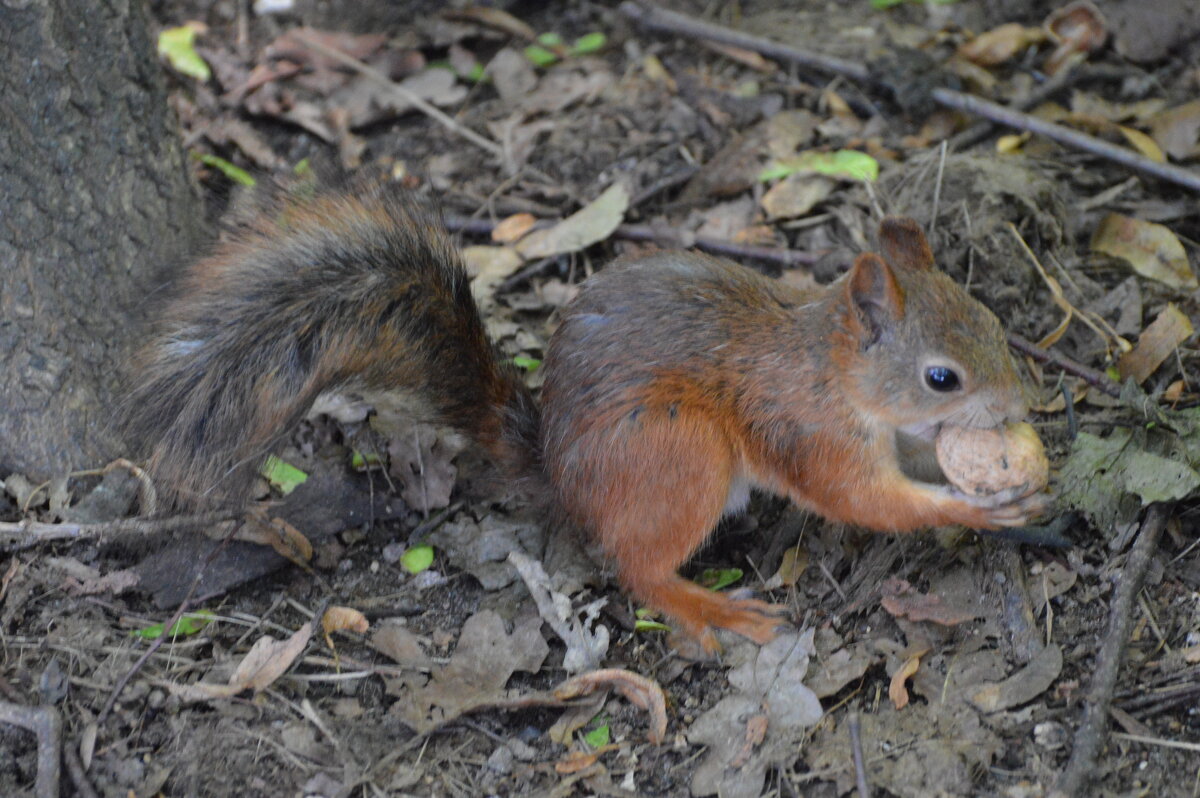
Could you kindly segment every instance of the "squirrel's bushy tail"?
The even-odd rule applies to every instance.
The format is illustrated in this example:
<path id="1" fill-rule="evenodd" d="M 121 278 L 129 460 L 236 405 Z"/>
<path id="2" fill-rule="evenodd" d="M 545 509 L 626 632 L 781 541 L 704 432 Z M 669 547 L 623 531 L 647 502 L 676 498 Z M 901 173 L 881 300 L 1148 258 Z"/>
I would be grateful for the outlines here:
<path id="1" fill-rule="evenodd" d="M 149 469 L 170 504 L 196 508 L 245 501 L 253 473 L 273 445 L 306 415 L 317 396 L 328 391 L 360 392 L 368 396 L 402 395 L 427 418 L 462 429 L 483 444 L 503 465 L 524 476 L 537 462 L 538 409 L 515 370 L 497 360 L 470 292 L 467 275 L 445 232 L 419 201 L 401 190 L 384 187 L 353 195 L 283 195 L 188 270 L 176 297 L 162 315 L 159 331 L 139 354 L 125 416 L 130 435 L 148 456 Z"/>

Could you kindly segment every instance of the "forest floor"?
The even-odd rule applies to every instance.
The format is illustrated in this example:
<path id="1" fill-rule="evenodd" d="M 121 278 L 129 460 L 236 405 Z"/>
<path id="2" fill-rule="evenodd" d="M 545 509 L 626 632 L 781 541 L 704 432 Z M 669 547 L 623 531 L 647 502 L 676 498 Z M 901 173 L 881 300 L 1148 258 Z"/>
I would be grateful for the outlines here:
<path id="1" fill-rule="evenodd" d="M 272 545 L 224 540 L 225 531 L 53 543 L 0 556 L 0 701 L 57 706 L 70 764 L 63 794 L 113 796 L 850 795 L 861 777 L 875 796 L 1048 796 L 1057 784 L 1078 795 L 1200 796 L 1200 524 L 1196 467 L 1200 461 L 1194 260 L 1200 225 L 1194 191 L 1091 152 L 1007 127 L 965 133 L 983 117 L 945 108 L 945 91 L 971 92 L 1171 165 L 1200 155 L 1200 45 L 1190 5 L 1164 3 L 1154 28 L 1133 3 L 1102 3 L 1105 19 L 1070 19 L 1060 47 L 1044 33 L 1052 2 L 905 4 L 881 11 L 864 2 L 669 3 L 693 19 L 845 61 L 818 66 L 640 25 L 613 2 L 511 3 L 447 13 L 435 2 L 304 3 L 290 12 L 252 14 L 268 2 L 155 3 L 159 29 L 197 23 L 196 51 L 213 72 L 202 80 L 163 65 L 213 224 L 243 206 L 237 166 L 260 180 L 326 179 L 330 163 L 361 180 L 395 180 L 437 200 L 462 247 L 493 339 L 538 389 L 545 344 L 580 281 L 618 255 L 676 246 L 707 248 L 799 286 L 831 282 L 873 241 L 882 214 L 911 215 L 928 231 L 939 265 L 1032 345 L 1015 354 L 1032 393 L 1033 423 L 1049 451 L 1059 501 L 1047 524 L 1006 539 L 953 529 L 897 537 L 862 533 L 756 494 L 745 514 L 725 521 L 685 574 L 753 589 L 790 608 L 797 629 L 764 648 L 728 637 L 720 662 L 684 658 L 674 635 L 641 614 L 574 535 L 546 527 L 534 508 L 457 435 L 426 427 L 384 442 L 359 415 L 311 418 L 276 455 L 308 476 L 295 490 L 262 480 L 256 531 Z M 98 476 L 85 475 L 42 491 L 9 479 L 2 519 L 63 520 L 72 506 L 96 509 Z M 34 735 L 0 723 L 0 795 L 33 794 L 38 748 Z M 131 507 L 139 476 L 118 466 L 102 480 Z M 576 608 L 565 622 L 530 598 L 530 589 Z M 550 577 L 514 568 L 511 551 L 543 562 Z M 549 232 L 536 248 L 519 242 L 532 225 Z M 348 466 L 354 453 L 379 453 L 365 470 Z M 578 657 L 612 671 L 576 675 Z"/>

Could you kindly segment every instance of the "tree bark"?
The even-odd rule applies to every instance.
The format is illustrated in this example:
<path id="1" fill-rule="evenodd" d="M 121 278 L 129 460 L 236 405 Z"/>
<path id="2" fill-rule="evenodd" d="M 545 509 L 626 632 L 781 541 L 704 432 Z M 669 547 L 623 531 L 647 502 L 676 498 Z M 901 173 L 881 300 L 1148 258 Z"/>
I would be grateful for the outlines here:
<path id="1" fill-rule="evenodd" d="M 121 368 L 132 349 L 142 305 L 152 296 L 149 287 L 200 240 L 200 214 L 168 103 L 161 70 L 152 52 L 143 0 L 0 0 L 0 375 L 0 476 L 18 470 L 42 479 L 72 469 L 99 466 L 121 451 L 120 431 L 111 423 L 120 395 Z"/>

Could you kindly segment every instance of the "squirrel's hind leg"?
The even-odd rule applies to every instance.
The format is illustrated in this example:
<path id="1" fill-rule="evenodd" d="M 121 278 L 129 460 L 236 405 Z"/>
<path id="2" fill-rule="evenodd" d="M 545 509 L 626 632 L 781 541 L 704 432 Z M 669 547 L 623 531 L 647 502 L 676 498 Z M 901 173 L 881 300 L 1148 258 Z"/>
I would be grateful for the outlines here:
<path id="1" fill-rule="evenodd" d="M 704 589 L 676 574 L 678 569 L 703 543 L 729 504 L 735 466 L 733 449 L 718 428 L 701 415 L 673 406 L 659 410 L 646 410 L 605 434 L 603 446 L 587 447 L 592 490 L 576 497 L 578 514 L 597 537 L 608 555 L 615 561 L 622 586 L 635 599 L 666 614 L 710 653 L 720 649 L 713 630 L 727 629 L 761 644 L 770 641 L 785 624 L 786 608 L 755 599 L 736 598 Z"/>

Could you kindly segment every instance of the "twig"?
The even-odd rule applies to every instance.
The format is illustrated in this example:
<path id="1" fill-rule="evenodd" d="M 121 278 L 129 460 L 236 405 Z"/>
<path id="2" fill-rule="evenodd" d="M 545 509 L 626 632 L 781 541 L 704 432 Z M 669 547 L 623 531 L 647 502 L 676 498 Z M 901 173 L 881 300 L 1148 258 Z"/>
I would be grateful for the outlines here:
<path id="1" fill-rule="evenodd" d="M 141 518 L 123 519 L 108 522 L 88 524 L 78 523 L 52 523 L 38 522 L 27 519 L 19 522 L 0 522 L 0 550 L 14 551 L 51 541 L 87 539 L 112 535 L 145 536 L 199 528 L 239 518 L 242 513 L 234 511 L 218 511 L 200 514 L 179 516 L 156 519 Z"/>
<path id="2" fill-rule="evenodd" d="M 1147 511 L 1138 537 L 1123 568 L 1119 572 L 1119 579 L 1110 610 L 1109 625 L 1096 659 L 1095 673 L 1087 695 L 1082 722 L 1076 733 L 1071 757 L 1050 798 L 1066 798 L 1079 794 L 1096 770 L 1097 758 L 1103 746 L 1107 731 L 1109 709 L 1133 618 L 1132 609 L 1169 514 L 1169 506 L 1154 503 Z"/>
<path id="3" fill-rule="evenodd" d="M 860 717 L 858 711 L 850 711 L 848 719 L 848 730 L 851 743 L 853 760 L 856 778 L 856 784 L 859 798 L 870 798 L 870 793 L 865 766 L 862 746 Z"/>
<path id="4" fill-rule="evenodd" d="M 1040 347 L 1015 333 L 1009 332 L 1007 338 L 1010 347 L 1040 362 L 1052 365 L 1067 373 L 1080 378 L 1090 385 L 1110 396 L 1118 399 L 1121 395 L 1121 386 L 1105 374 L 1078 363 L 1060 354 Z"/>
<path id="5" fill-rule="evenodd" d="M 980 116 L 1003 125 L 1043 136 L 1059 143 L 1105 158 L 1150 176 L 1165 180 L 1195 191 L 1200 191 L 1200 173 L 1180 167 L 1153 161 L 1137 152 L 1064 126 L 1023 113 L 973 95 L 944 88 L 936 88 L 931 91 L 931 97 L 942 106 Z"/>
<path id="6" fill-rule="evenodd" d="M 970 113 L 1007 126 L 1041 135 L 1066 145 L 1109 159 L 1145 174 L 1172 182 L 1195 191 L 1200 191 L 1200 174 L 1184 168 L 1155 162 L 1133 151 L 1057 124 L 1048 122 L 969 94 L 944 88 L 934 88 L 930 93 L 931 99 L 945 107 Z M 871 81 L 870 71 L 864 63 L 820 55 L 660 9 L 642 6 L 631 1 L 620 4 L 619 11 L 648 29 L 725 43 L 752 50 L 782 60 L 864 82 Z"/>
<path id="7" fill-rule="evenodd" d="M 361 61 L 302 34 L 296 34 L 295 38 L 307 46 L 327 57 L 346 65 L 385 88 L 454 133 L 461 136 L 482 149 L 499 158 L 503 158 L 503 149 L 500 145 L 464 126 L 419 96 L 393 81 L 384 74 Z"/>
<path id="8" fill-rule="evenodd" d="M 59 798 L 59 790 L 62 737 L 62 723 L 60 714 L 54 707 L 48 706 L 33 707 L 0 701 L 0 721 L 22 727 L 35 734 L 37 741 L 37 768 L 35 794 L 37 798 Z"/>

